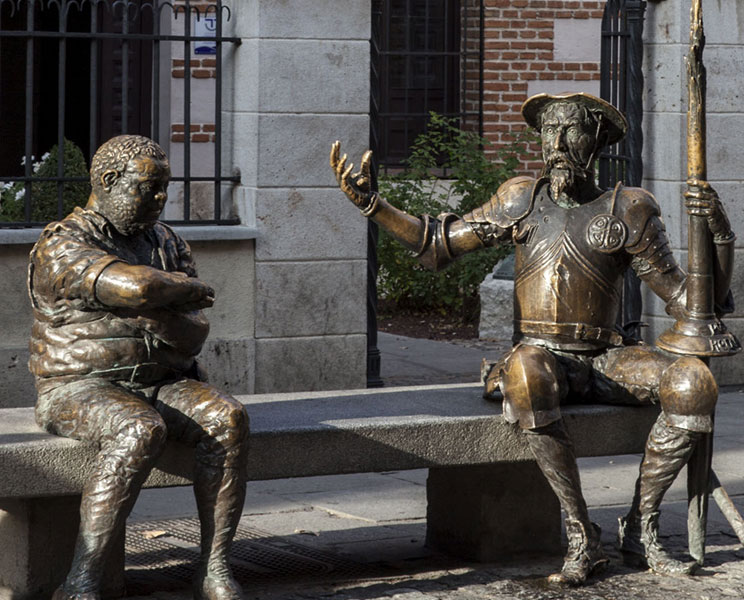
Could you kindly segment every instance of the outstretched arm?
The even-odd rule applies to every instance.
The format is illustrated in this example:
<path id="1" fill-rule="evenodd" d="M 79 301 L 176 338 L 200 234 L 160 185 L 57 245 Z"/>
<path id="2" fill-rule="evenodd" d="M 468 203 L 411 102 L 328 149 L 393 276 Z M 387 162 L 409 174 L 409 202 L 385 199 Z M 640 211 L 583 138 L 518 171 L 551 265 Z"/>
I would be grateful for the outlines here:
<path id="1" fill-rule="evenodd" d="M 445 266 L 458 256 L 483 247 L 483 243 L 468 224 L 453 215 L 446 215 L 440 221 L 426 216 L 421 218 L 410 215 L 390 205 L 376 192 L 371 190 L 371 151 L 365 152 L 362 158 L 359 173 L 352 174 L 354 164 L 347 164 L 347 155 L 340 156 L 340 141 L 333 144 L 330 155 L 330 163 L 340 188 L 352 202 L 361 210 L 362 214 L 376 222 L 407 248 L 416 253 L 420 261 L 425 267 L 436 270 Z"/>
<path id="2" fill-rule="evenodd" d="M 95 292 L 97 299 L 106 306 L 121 308 L 149 309 L 167 306 L 180 311 L 188 311 L 211 307 L 214 301 L 214 290 L 196 277 L 189 277 L 182 273 L 172 273 L 141 265 L 131 265 L 121 262 L 114 262 L 104 269 L 96 281 Z"/>

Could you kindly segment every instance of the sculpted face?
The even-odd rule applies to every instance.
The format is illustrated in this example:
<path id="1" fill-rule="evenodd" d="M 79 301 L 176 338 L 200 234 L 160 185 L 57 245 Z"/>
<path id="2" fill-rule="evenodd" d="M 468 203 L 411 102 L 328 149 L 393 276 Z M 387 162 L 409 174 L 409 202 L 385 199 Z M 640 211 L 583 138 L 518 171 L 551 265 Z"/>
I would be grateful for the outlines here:
<path id="1" fill-rule="evenodd" d="M 585 110 L 577 104 L 557 102 L 549 106 L 542 116 L 541 125 L 542 153 L 545 166 L 544 171 L 551 179 L 551 192 L 554 199 L 558 199 L 562 194 L 569 194 L 581 183 L 592 177 L 594 173 L 592 164 L 597 144 L 597 123 L 591 123 Z"/>
<path id="2" fill-rule="evenodd" d="M 106 195 L 101 204 L 101 211 L 120 233 L 128 236 L 151 228 L 158 219 L 167 199 L 167 187 L 170 175 L 169 163 L 147 156 L 138 156 L 129 161 L 124 172 L 106 171 L 102 177 L 103 189 Z"/>

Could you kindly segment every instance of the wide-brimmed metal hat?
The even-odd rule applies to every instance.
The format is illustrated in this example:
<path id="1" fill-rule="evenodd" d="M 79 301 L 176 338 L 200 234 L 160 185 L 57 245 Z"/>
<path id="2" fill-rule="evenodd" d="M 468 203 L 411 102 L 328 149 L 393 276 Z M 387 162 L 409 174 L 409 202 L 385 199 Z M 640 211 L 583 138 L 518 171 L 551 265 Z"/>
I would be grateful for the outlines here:
<path id="1" fill-rule="evenodd" d="M 599 112 L 605 117 L 602 121 L 604 128 L 608 135 L 607 146 L 620 140 L 626 133 L 628 124 L 623 114 L 612 105 L 605 100 L 583 92 L 571 93 L 567 92 L 555 95 L 544 93 L 537 94 L 526 100 L 522 106 L 521 112 L 526 122 L 536 130 L 540 130 L 540 114 L 551 104 L 557 102 L 570 102 L 579 104 L 594 112 Z"/>

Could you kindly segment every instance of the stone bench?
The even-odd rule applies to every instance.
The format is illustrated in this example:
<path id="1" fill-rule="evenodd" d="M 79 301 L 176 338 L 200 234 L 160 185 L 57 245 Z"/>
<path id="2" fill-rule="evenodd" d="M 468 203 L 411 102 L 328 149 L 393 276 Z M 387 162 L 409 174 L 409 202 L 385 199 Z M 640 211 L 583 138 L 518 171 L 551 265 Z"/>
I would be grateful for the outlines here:
<path id="1" fill-rule="evenodd" d="M 500 404 L 482 400 L 479 383 L 366 390 L 269 394 L 241 396 L 251 418 L 251 442 L 247 468 L 250 480 L 428 468 L 427 543 L 435 548 L 471 559 L 486 561 L 521 552 L 560 552 L 560 511 L 558 502 L 537 468 L 521 433 L 500 418 Z M 49 435 L 36 428 L 31 408 L 0 409 L 0 548 L 0 600 L 45 597 L 67 571 L 78 522 L 79 495 L 95 454 L 94 446 Z M 565 420 L 579 457 L 642 453 L 646 435 L 658 412 L 654 407 L 582 406 L 565 407 Z M 170 443 L 144 486 L 149 487 L 189 486 L 193 467 L 193 451 L 175 442 Z M 121 589 L 123 578 L 123 538 L 111 563 L 107 581 L 113 592 Z"/>

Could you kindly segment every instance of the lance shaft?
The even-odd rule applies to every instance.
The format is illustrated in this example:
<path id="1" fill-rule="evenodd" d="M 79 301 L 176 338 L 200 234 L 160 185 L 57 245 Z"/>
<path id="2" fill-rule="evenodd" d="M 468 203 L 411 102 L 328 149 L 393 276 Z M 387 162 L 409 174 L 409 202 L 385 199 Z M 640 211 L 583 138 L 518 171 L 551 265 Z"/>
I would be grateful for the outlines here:
<path id="1" fill-rule="evenodd" d="M 686 60 L 688 83 L 688 105 L 687 126 L 688 192 L 700 192 L 700 185 L 707 181 L 706 143 L 706 71 L 702 58 L 705 42 L 702 17 L 701 0 L 693 0 L 691 15 L 690 50 Z M 705 217 L 689 213 L 688 236 L 688 258 L 687 311 L 691 317 L 699 319 L 714 319 L 714 300 L 713 296 L 714 284 L 712 272 L 713 259 L 711 234 Z"/>
<path id="2" fill-rule="evenodd" d="M 674 353 L 702 357 L 725 356 L 737 353 L 741 348 L 739 342 L 725 327 L 715 314 L 714 295 L 715 291 L 713 242 L 706 217 L 698 214 L 688 207 L 688 272 L 686 284 L 686 315 L 658 337 L 656 344 L 659 348 Z M 693 0 L 691 12 L 690 49 L 686 59 L 688 83 L 687 146 L 688 174 L 686 198 L 695 198 L 697 193 L 707 189 L 706 142 L 706 72 L 702 58 L 705 41 L 703 26 L 701 0 Z"/>

